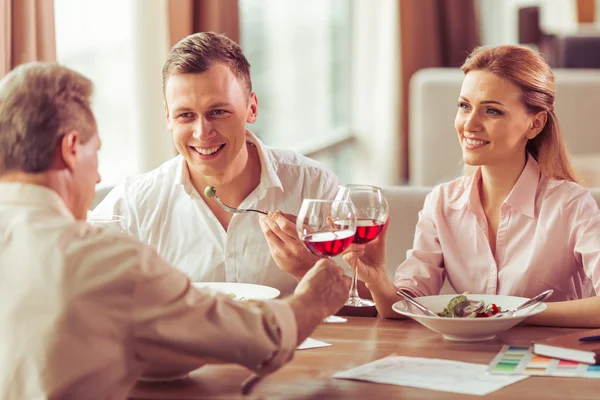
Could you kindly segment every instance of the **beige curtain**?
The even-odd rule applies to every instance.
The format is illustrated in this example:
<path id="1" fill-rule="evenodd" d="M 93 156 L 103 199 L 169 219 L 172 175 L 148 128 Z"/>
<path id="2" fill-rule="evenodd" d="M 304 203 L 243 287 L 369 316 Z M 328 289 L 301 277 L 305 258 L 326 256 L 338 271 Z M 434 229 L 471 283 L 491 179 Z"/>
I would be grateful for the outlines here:
<path id="1" fill-rule="evenodd" d="M 32 61 L 56 61 L 55 33 L 54 24 L 54 0 L 0 0 L 0 77 L 2 77 L 19 64 Z"/>
<path id="2" fill-rule="evenodd" d="M 407 182 L 409 174 L 409 123 L 408 116 L 409 94 L 409 81 L 412 75 L 419 69 L 430 67 L 459 67 L 473 48 L 479 44 L 475 4 L 475 0 L 398 0 L 400 27 L 401 83 L 402 96 L 401 101 L 401 133 L 402 164 L 401 169 Z M 432 110 L 432 118 L 435 118 L 435 110 Z"/>
<path id="3" fill-rule="evenodd" d="M 596 0 L 576 0 L 577 19 L 578 23 L 592 23 L 595 21 L 596 13 Z"/>
<path id="4" fill-rule="evenodd" d="M 207 31 L 211 31 L 224 34 L 233 40 L 239 43 L 239 21 L 238 0 L 168 0 L 169 31 L 170 35 L 170 43 L 173 45 L 185 37 L 193 33 Z"/>

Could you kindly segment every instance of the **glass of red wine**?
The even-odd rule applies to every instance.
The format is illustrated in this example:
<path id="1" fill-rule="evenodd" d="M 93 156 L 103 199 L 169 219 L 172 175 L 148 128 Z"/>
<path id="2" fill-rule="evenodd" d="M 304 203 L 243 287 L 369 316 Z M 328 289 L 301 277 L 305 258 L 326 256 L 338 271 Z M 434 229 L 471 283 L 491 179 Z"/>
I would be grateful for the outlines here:
<path id="1" fill-rule="evenodd" d="M 307 249 L 313 254 L 319 257 L 328 258 L 339 255 L 350 246 L 354 239 L 356 231 L 356 211 L 351 201 L 343 200 L 326 200 L 304 199 L 296 221 L 298 235 Z M 325 319 L 325 322 L 346 322 L 345 318 L 330 316 Z"/>
<path id="2" fill-rule="evenodd" d="M 357 244 L 366 244 L 377 238 L 383 229 L 389 214 L 389 209 L 387 201 L 382 190 L 378 187 L 367 185 L 341 185 L 335 199 L 342 200 L 351 201 L 356 209 L 357 224 L 353 242 Z M 357 286 L 357 272 L 355 268 L 353 277 L 349 298 L 345 305 L 355 307 L 371 307 L 375 305 L 373 301 L 361 298 L 358 293 Z"/>

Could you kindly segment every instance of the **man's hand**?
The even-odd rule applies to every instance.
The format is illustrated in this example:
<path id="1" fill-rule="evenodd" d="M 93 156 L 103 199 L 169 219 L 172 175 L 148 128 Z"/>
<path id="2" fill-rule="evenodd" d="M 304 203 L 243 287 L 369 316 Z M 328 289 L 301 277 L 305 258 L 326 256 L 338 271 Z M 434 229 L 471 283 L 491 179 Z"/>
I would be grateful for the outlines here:
<path id="1" fill-rule="evenodd" d="M 264 235 L 267 241 L 272 257 L 277 265 L 283 270 L 293 275 L 296 279 L 300 280 L 312 266 L 316 263 L 319 258 L 315 256 L 306 249 L 298 237 L 296 229 L 296 217 L 292 215 L 283 213 L 279 211 L 271 212 L 265 217 L 260 217 L 259 222 Z"/>
<path id="2" fill-rule="evenodd" d="M 351 278 L 345 275 L 344 270 L 331 259 L 321 259 L 309 270 L 298 284 L 295 290 L 294 294 L 302 298 L 306 301 L 315 303 L 323 308 L 323 317 L 333 314 L 342 308 L 348 298 L 351 280 Z"/>
<path id="3" fill-rule="evenodd" d="M 351 278 L 345 275 L 344 270 L 331 259 L 321 259 L 303 277 L 298 284 L 293 295 L 286 299 L 294 312 L 297 324 L 297 330 L 298 344 L 302 343 L 313 331 L 318 324 L 327 316 L 334 314 L 341 309 L 348 298 Z"/>

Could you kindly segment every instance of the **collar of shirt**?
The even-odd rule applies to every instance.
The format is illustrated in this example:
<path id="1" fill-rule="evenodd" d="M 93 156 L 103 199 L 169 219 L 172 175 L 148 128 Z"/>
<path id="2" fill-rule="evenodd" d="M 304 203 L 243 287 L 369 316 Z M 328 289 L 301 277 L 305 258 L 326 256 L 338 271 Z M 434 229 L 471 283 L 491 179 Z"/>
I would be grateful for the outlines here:
<path id="1" fill-rule="evenodd" d="M 540 177 L 540 171 L 539 164 L 528 152 L 526 164 L 520 176 L 515 185 L 504 202 L 522 214 L 532 218 L 535 216 L 535 201 L 537 189 Z M 465 179 L 465 188 L 462 194 L 454 201 L 450 203 L 450 207 L 456 210 L 462 209 L 468 204 L 472 207 L 480 203 L 478 188 L 481 177 L 481 168 L 477 168 L 475 174 L 470 178 Z"/>
<path id="2" fill-rule="evenodd" d="M 267 146 L 250 131 L 246 129 L 246 142 L 252 144 L 257 148 L 261 164 L 261 172 L 260 183 L 256 190 L 260 198 L 264 197 L 268 189 L 273 188 L 277 188 L 284 191 L 283 185 L 275 169 L 273 159 L 270 151 L 270 147 Z M 188 166 L 184 158 L 180 156 L 180 166 L 175 177 L 175 183 L 183 186 L 184 190 L 190 195 L 196 192 L 191 182 Z"/>
<path id="3" fill-rule="evenodd" d="M 74 220 L 74 217 L 65 204 L 63 200 L 55 191 L 40 185 L 15 182 L 5 182 L 0 184 L 0 205 L 8 205 L 31 206 L 47 209 L 55 211 L 61 215 Z"/>

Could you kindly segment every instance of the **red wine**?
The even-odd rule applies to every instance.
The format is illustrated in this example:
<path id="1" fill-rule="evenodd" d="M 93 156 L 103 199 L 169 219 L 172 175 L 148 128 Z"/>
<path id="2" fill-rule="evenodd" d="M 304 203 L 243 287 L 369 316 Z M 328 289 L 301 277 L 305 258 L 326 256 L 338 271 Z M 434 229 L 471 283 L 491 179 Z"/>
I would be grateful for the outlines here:
<path id="1" fill-rule="evenodd" d="M 376 238 L 381 232 L 384 226 L 384 222 L 376 220 L 370 219 L 357 219 L 356 232 L 354 238 L 353 243 L 362 244 L 368 243 Z M 340 227 L 347 227 L 350 223 L 346 220 L 340 220 L 333 223 Z"/>
<path id="2" fill-rule="evenodd" d="M 384 222 L 368 219 L 358 219 L 357 222 L 356 232 L 354 238 L 354 243 L 361 244 L 365 244 L 375 239 L 381 232 L 384 226 Z"/>
<path id="3" fill-rule="evenodd" d="M 321 257 L 330 257 L 338 255 L 344 251 L 352 242 L 354 238 L 354 232 L 347 230 L 341 230 L 343 231 L 329 232 L 323 232 L 307 235 L 303 237 L 303 241 L 307 248 L 315 255 Z"/>

